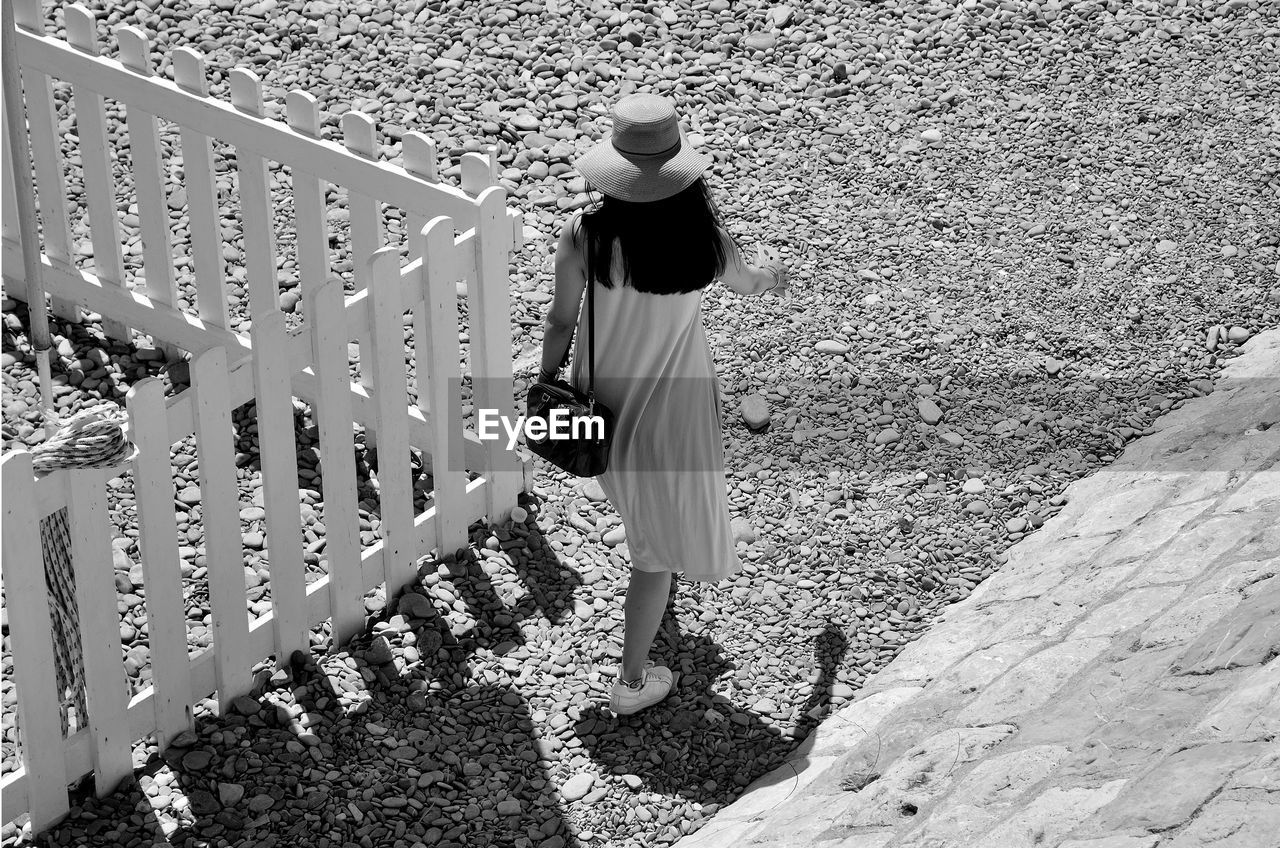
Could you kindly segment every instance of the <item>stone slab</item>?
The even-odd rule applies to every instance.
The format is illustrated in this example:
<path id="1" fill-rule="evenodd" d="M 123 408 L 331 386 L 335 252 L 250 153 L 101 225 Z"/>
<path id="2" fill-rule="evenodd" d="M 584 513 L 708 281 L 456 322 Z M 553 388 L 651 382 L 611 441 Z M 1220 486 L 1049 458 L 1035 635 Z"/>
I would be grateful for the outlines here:
<path id="1" fill-rule="evenodd" d="M 1174 602 L 1186 590 L 1181 586 L 1158 586 L 1129 590 L 1115 600 L 1094 609 L 1071 633 L 1071 638 L 1084 638 L 1098 636 L 1115 637 L 1131 629 L 1146 623 Z"/>
<path id="2" fill-rule="evenodd" d="M 1071 640 L 1043 650 L 1027 658 L 988 686 L 956 718 L 962 723 L 997 722 L 1015 718 L 1043 705 L 1078 672 L 1111 646 L 1111 641 L 1102 637 Z"/>
<path id="3" fill-rule="evenodd" d="M 1020 810 L 970 844 L 997 845 L 1007 848 L 1036 848 L 1057 843 L 1080 823 L 1113 800 L 1122 790 L 1126 781 L 1118 779 L 1098 785 L 1071 787 L 1050 786 Z"/>
<path id="4" fill-rule="evenodd" d="M 1069 752 L 1065 745 L 1041 745 L 994 755 L 971 768 L 957 783 L 945 802 L 939 803 L 920 828 L 911 834 L 911 841 L 922 844 L 958 845 L 988 830 L 1009 813 L 1014 805 L 1050 774 Z"/>
<path id="5" fill-rule="evenodd" d="M 1104 832 L 1141 827 L 1152 832 L 1168 830 L 1186 823 L 1198 809 L 1224 786 L 1233 772 L 1245 766 L 1262 753 L 1264 743 L 1225 743 L 1202 745 L 1188 748 L 1156 761 L 1146 774 L 1129 783 L 1114 801 L 1099 813 L 1096 827 Z"/>
<path id="6" fill-rule="evenodd" d="M 1261 790 L 1232 789 L 1226 791 L 1210 800 L 1189 824 L 1174 836 L 1160 843 L 1161 848 L 1275 848 L 1280 828 L 1280 807 L 1269 792 Z"/>
<path id="7" fill-rule="evenodd" d="M 1260 665 L 1280 653 L 1280 577 L 1273 577 L 1261 584 L 1266 588 L 1256 592 L 1236 606 L 1210 629 L 1200 635 L 1179 660 L 1177 673 L 1196 675 L 1211 674 L 1219 670 Z"/>

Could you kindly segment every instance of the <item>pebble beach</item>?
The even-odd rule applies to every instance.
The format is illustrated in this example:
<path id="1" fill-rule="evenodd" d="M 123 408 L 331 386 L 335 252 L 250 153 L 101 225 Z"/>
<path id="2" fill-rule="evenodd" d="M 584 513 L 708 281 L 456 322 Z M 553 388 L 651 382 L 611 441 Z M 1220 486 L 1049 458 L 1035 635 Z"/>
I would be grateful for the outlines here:
<path id="1" fill-rule="evenodd" d="M 1280 10 L 1266 1 L 773 3 L 769 2 L 194 2 L 86 3 L 96 14 L 106 55 L 115 56 L 114 26 L 128 22 L 150 36 L 158 74 L 173 74 L 166 53 L 185 44 L 205 54 L 212 94 L 229 100 L 226 70 L 247 66 L 261 77 L 268 116 L 282 118 L 285 92 L 303 87 L 319 100 L 325 137 L 340 141 L 339 115 L 354 108 L 376 120 L 379 157 L 399 162 L 401 135 L 414 129 L 436 139 L 442 180 L 457 184 L 460 155 L 493 145 L 509 204 L 524 212 L 526 245 L 512 257 L 512 327 L 519 399 L 539 362 L 542 318 L 552 296 L 552 253 L 561 223 L 591 200 L 572 162 L 607 130 L 608 105 L 627 92 L 650 91 L 674 98 L 694 145 L 712 155 L 711 194 L 748 257 L 763 243 L 792 267 L 790 297 L 749 299 L 713 283 L 702 302 L 724 402 L 728 492 L 743 573 L 716 586 L 678 581 L 653 656 L 682 675 L 667 701 L 632 718 L 603 710 L 620 651 L 627 534 L 598 486 L 538 464 L 538 480 L 508 524 L 472 526 L 470 548 L 422 561 L 416 583 L 366 597 L 368 632 L 330 652 L 325 629 L 315 631 L 315 657 L 261 665 L 257 688 L 221 717 L 208 701 L 197 710 L 197 728 L 162 754 L 147 742 L 135 749 L 136 781 L 99 800 L 90 793 L 38 845 L 617 848 L 669 844 L 700 827 L 756 777 L 774 769 L 819 721 L 1004 562 L 1006 550 L 1056 515 L 1067 484 L 1105 467 L 1187 399 L 1212 393 L 1216 373 L 1254 334 L 1280 324 Z M 159 377 L 178 392 L 190 377 L 148 338 L 113 343 L 92 313 L 79 324 L 53 319 L 55 399 L 61 413 L 123 396 L 140 378 Z M 116 479 L 108 509 L 118 534 L 115 562 L 125 668 L 135 692 L 149 681 L 149 644 L 131 483 Z M 3 299 L 4 449 L 36 446 L 43 437 L 26 305 Z M 195 444 L 191 438 L 173 449 L 190 650 L 209 646 L 210 628 Z M 269 610 L 270 577 L 253 404 L 234 415 L 249 609 Z M 306 563 L 317 578 L 327 570 L 321 459 L 308 408 L 295 402 Z M 249 326 L 234 160 L 215 149 L 232 324 Z M 128 280 L 141 285 L 141 246 L 120 110 L 109 111 Z M 273 168 L 282 310 L 301 323 L 288 170 Z M 177 132 L 166 126 L 171 226 L 180 293 L 194 290 Z M 72 204 L 84 195 L 68 89 L 54 83 Z M 351 282 L 345 193 L 329 192 L 333 272 Z M 363 543 L 379 539 L 374 459 L 358 445 Z M 16 765 L 15 728 L 5 722 L 3 768 Z M 404 239 L 405 222 L 392 209 L 384 224 L 392 243 Z M 14 705 L 5 627 L 3 703 Z M 61 36 L 62 12 L 45 4 L 48 33 Z M 10 823 L 3 846 L 33 844 Z M 73 235 L 88 233 L 83 209 L 69 216 Z"/>

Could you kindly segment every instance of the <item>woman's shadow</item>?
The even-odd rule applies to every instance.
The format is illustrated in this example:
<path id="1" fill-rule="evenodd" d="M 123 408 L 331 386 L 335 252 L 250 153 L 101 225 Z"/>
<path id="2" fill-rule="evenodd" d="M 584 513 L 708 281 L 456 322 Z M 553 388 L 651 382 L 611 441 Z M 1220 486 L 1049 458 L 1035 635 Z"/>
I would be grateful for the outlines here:
<path id="1" fill-rule="evenodd" d="M 638 776 L 647 790 L 703 803 L 726 803 L 757 777 L 781 765 L 793 749 L 817 726 L 848 641 L 840 629 L 829 623 L 812 643 L 819 677 L 799 711 L 794 730 L 787 732 L 778 724 L 714 691 L 713 683 L 732 666 L 722 655 L 719 646 L 708 637 L 681 633 L 674 616 L 668 615 L 660 633 L 656 652 L 669 658 L 668 666 L 679 668 L 678 657 L 694 657 L 695 672 L 680 675 L 669 697 L 657 705 L 630 716 L 616 716 L 603 705 L 585 707 L 576 726 L 577 736 L 593 759 L 613 773 Z"/>

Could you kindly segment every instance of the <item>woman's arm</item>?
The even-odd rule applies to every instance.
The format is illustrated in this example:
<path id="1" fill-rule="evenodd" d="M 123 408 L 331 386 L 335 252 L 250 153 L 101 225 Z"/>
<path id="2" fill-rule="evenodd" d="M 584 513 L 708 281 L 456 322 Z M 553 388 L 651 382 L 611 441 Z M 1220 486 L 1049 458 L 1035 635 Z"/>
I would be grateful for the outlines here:
<path id="1" fill-rule="evenodd" d="M 759 295 L 772 288 L 778 281 L 773 272 L 767 268 L 757 268 L 745 262 L 733 240 L 722 227 L 719 233 L 726 250 L 726 268 L 720 279 L 725 285 L 743 295 Z"/>
<path id="2" fill-rule="evenodd" d="M 575 240 L 575 232 L 579 217 L 575 215 L 566 222 L 562 229 L 555 255 L 555 283 L 553 300 L 545 318 L 542 348 L 542 376 L 555 375 L 566 361 L 570 344 L 576 324 L 582 296 L 585 289 L 586 274 L 584 257 Z"/>

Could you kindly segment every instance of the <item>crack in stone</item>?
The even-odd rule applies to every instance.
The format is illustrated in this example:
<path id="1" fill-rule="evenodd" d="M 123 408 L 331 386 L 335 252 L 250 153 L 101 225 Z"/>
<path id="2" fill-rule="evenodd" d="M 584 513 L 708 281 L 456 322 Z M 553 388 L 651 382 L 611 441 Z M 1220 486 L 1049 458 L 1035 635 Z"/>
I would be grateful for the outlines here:
<path id="1" fill-rule="evenodd" d="M 1189 826 L 1206 806 L 1226 790 L 1230 777 L 1247 766 L 1247 763 L 1226 776 L 1221 786 L 1206 797 L 1200 804 L 1196 806 L 1183 822 L 1166 828 L 1146 828 L 1150 833 L 1164 833 Z"/>
<path id="2" fill-rule="evenodd" d="M 1274 645 L 1269 648 L 1266 655 L 1252 662 L 1228 665 L 1223 667 L 1200 669 L 1186 669 L 1177 665 L 1170 667 L 1178 676 L 1187 677 L 1209 677 L 1224 671 L 1233 671 L 1265 665 L 1280 655 L 1280 645 Z"/>

